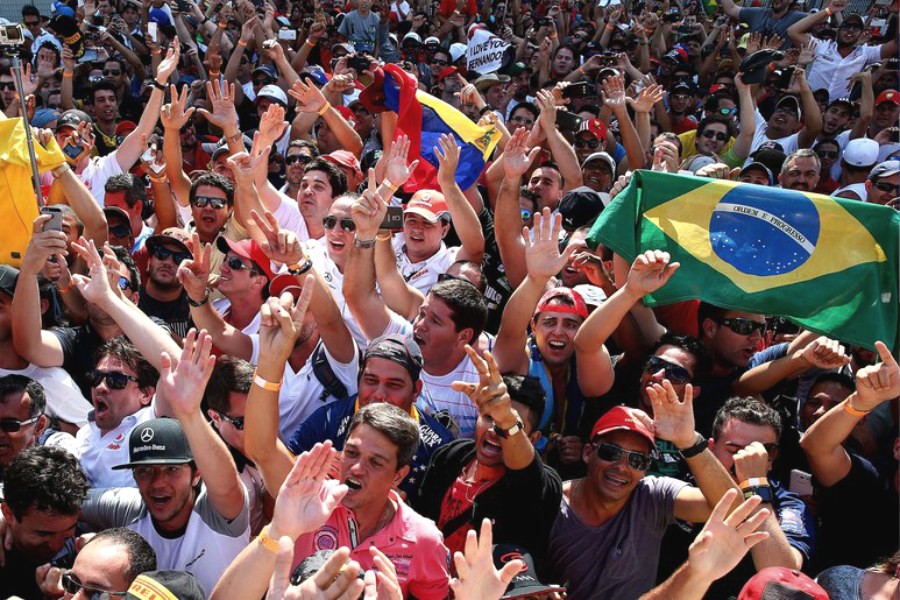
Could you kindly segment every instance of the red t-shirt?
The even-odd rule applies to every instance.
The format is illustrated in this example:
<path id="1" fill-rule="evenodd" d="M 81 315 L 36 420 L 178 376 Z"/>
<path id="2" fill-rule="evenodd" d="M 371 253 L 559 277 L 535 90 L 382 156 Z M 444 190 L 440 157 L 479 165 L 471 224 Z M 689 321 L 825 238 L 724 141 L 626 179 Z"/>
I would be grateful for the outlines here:
<path id="1" fill-rule="evenodd" d="M 505 469 L 501 467 L 482 467 L 482 477 L 475 481 L 471 482 L 466 481 L 465 473 L 469 471 L 474 462 L 474 458 L 463 470 L 446 493 L 442 502 L 437 526 L 443 531 L 445 526 L 460 515 L 471 511 L 475 498 L 489 488 L 503 476 Z M 466 537 L 469 530 L 473 528 L 467 518 L 463 524 L 445 538 L 445 542 L 451 553 L 464 551 Z"/>

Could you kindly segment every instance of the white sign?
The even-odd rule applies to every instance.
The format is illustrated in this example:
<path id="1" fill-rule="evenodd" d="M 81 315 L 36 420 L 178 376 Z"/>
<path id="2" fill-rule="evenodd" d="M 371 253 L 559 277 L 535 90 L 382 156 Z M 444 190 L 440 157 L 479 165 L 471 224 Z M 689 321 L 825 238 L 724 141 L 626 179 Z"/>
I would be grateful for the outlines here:
<path id="1" fill-rule="evenodd" d="M 469 32 L 467 50 L 467 69 L 482 74 L 494 72 L 501 68 L 505 51 L 509 48 L 509 44 L 486 29 L 479 27 L 472 27 Z"/>

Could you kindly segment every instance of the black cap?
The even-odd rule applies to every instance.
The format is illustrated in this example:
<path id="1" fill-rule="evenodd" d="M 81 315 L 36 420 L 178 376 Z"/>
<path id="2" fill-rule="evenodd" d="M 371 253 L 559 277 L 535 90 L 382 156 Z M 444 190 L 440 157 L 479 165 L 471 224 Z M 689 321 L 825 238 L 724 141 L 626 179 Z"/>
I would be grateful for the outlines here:
<path id="1" fill-rule="evenodd" d="M 169 418 L 158 418 L 137 425 L 133 428 L 129 437 L 129 463 L 113 466 L 112 470 L 122 470 L 144 465 L 185 464 L 193 461 L 192 453 L 181 425 L 177 420 Z"/>
<path id="2" fill-rule="evenodd" d="M 564 229 L 570 233 L 581 227 L 588 225 L 594 222 L 604 208 L 604 204 L 599 193 L 586 186 L 581 186 L 566 193 L 559 204 L 559 211 L 562 216 L 562 224 Z"/>
<path id="3" fill-rule="evenodd" d="M 782 166 L 787 157 L 784 152 L 776 148 L 760 148 L 751 155 L 752 162 L 760 163 L 768 168 L 774 174 L 781 173 Z"/>
<path id="4" fill-rule="evenodd" d="M 56 132 L 65 127 L 77 128 L 82 123 L 92 124 L 92 119 L 83 111 L 75 109 L 71 109 L 63 113 L 57 120 Z"/>
<path id="5" fill-rule="evenodd" d="M 766 82 L 767 69 L 769 65 L 782 59 L 785 55 L 781 51 L 769 49 L 762 49 L 744 58 L 739 66 L 738 70 L 742 75 L 742 79 L 745 84 L 757 84 Z"/>
<path id="6" fill-rule="evenodd" d="M 132 581 L 125 596 L 127 600 L 163 600 L 173 598 L 179 600 L 206 600 L 206 596 L 193 575 L 187 571 L 164 570 L 144 572 Z"/>
<path id="7" fill-rule="evenodd" d="M 691 94 L 694 94 L 695 90 L 693 83 L 688 80 L 680 79 L 672 86 L 672 91 L 675 92 L 682 90 L 686 91 Z"/>
<path id="8" fill-rule="evenodd" d="M 386 334 L 372 341 L 366 349 L 363 359 L 363 363 L 374 357 L 387 359 L 397 363 L 406 368 L 414 382 L 418 380 L 424 361 L 420 348 L 411 335 L 393 334 Z"/>
<path id="9" fill-rule="evenodd" d="M 6 292 L 8 294 L 13 297 L 19 273 L 19 270 L 8 265 L 0 264 L 0 291 Z"/>
<path id="10" fill-rule="evenodd" d="M 554 592 L 565 592 L 567 588 L 560 586 L 544 585 L 538 578 L 532 557 L 528 551 L 518 546 L 511 544 L 498 544 L 493 547 L 493 560 L 495 568 L 501 569 L 512 560 L 519 559 L 525 563 L 524 569 L 514 576 L 500 600 L 509 600 L 541 594 L 546 594 Z"/>

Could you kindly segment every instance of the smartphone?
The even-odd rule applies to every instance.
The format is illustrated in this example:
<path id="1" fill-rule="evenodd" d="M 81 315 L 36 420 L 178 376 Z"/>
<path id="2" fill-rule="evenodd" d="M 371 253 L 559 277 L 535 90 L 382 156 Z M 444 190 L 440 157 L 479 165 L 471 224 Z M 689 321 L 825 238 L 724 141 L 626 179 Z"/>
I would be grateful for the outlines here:
<path id="1" fill-rule="evenodd" d="M 262 47 L 265 49 L 270 49 L 274 47 L 277 43 L 277 41 L 276 40 L 268 39 L 270 40 L 266 40 L 262 43 Z"/>
<path id="2" fill-rule="evenodd" d="M 576 114 L 566 111 L 557 111 L 557 123 L 559 128 L 568 130 L 569 131 L 578 131 L 583 120 L 582 118 Z"/>
<path id="3" fill-rule="evenodd" d="M 794 67 L 787 67 L 775 72 L 776 74 L 775 87 L 779 89 L 786 89 L 790 87 L 791 80 L 793 76 L 794 72 Z"/>
<path id="4" fill-rule="evenodd" d="M 789 491 L 797 494 L 801 496 L 811 496 L 813 493 L 812 477 L 809 473 L 796 469 L 792 469 L 790 476 Z"/>
<path id="5" fill-rule="evenodd" d="M 286 41 L 295 41 L 297 38 L 297 31 L 293 29 L 280 29 L 278 32 L 278 39 Z"/>
<path id="6" fill-rule="evenodd" d="M 63 231 L 63 212 L 61 208 L 57 206 L 46 206 L 41 209 L 41 213 L 51 215 L 51 219 L 43 223 L 43 231 Z"/>
<path id="7" fill-rule="evenodd" d="M 147 163 L 152 163 L 155 159 L 155 154 L 152 147 L 149 148 L 141 155 L 140 160 Z"/>
<path id="8" fill-rule="evenodd" d="M 65 155 L 69 158 L 73 160 L 77 159 L 83 151 L 83 147 L 79 144 L 75 144 L 67 143 L 62 150 Z"/>
<path id="9" fill-rule="evenodd" d="M 359 75 L 364 71 L 369 69 L 370 65 L 369 59 L 364 56 L 360 55 L 354 55 L 349 57 L 347 63 L 348 67 L 354 69 Z"/>
<path id="10" fill-rule="evenodd" d="M 151 41 L 155 43 L 158 42 L 158 24 L 155 22 L 149 22 L 147 26 L 148 35 Z"/>
<path id="11" fill-rule="evenodd" d="M 571 84 L 565 87 L 562 92 L 562 98 L 581 98 L 594 95 L 594 86 L 588 82 L 580 82 Z"/>
<path id="12" fill-rule="evenodd" d="M 892 4 L 893 0 L 875 0 L 875 6 L 888 7 Z"/>
<path id="13" fill-rule="evenodd" d="M 176 0 L 175 4 L 179 12 L 190 12 L 190 4 L 185 0 Z"/>
<path id="14" fill-rule="evenodd" d="M 387 207 L 387 212 L 379 228 L 394 231 L 398 231 L 403 229 L 403 207 L 391 205 Z"/>

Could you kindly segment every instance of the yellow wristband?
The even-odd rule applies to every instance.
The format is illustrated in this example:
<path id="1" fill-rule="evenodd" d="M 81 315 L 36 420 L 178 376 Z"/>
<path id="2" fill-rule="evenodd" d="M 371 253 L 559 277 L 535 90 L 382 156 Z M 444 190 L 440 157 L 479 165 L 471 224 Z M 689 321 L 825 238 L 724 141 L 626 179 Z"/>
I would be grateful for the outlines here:
<path id="1" fill-rule="evenodd" d="M 326 102 L 326 103 L 318 112 L 318 116 L 322 116 L 329 111 L 332 107 L 331 103 L 330 102 Z"/>
<path id="2" fill-rule="evenodd" d="M 394 184 L 387 179 L 385 178 L 381 183 L 390 189 L 392 193 L 399 189 L 399 186 Z"/>
<path id="3" fill-rule="evenodd" d="M 270 391 L 278 392 L 282 386 L 282 382 L 271 382 L 263 378 L 254 371 L 253 384 L 263 389 Z"/>
<path id="4" fill-rule="evenodd" d="M 277 555 L 279 551 L 279 545 L 278 541 L 270 536 L 268 532 L 270 527 L 267 524 L 261 531 L 257 537 L 257 540 L 261 546 Z"/>
<path id="5" fill-rule="evenodd" d="M 855 417 L 863 417 L 867 415 L 872 410 L 864 411 L 860 410 L 854 407 L 849 400 L 844 401 L 844 406 L 843 408 L 845 412 Z"/>

